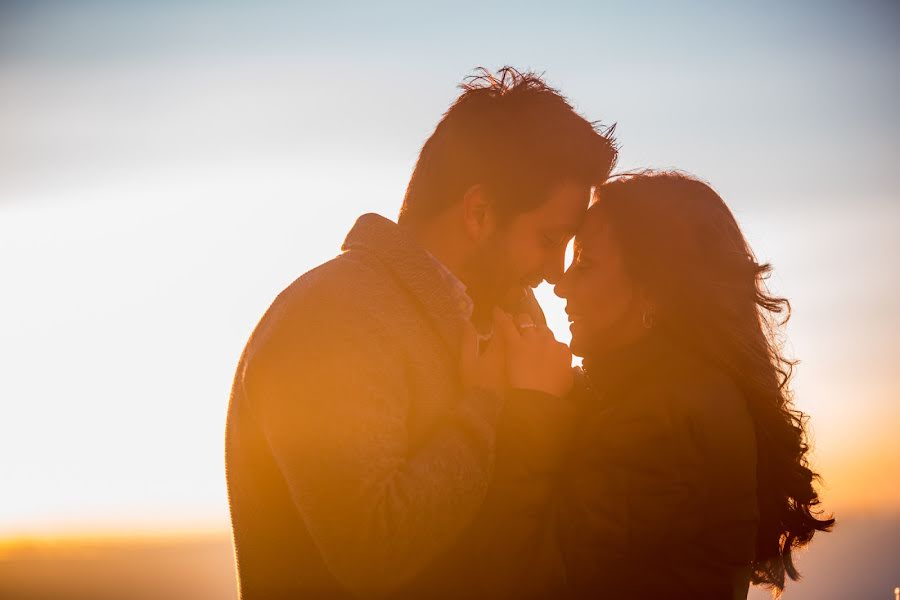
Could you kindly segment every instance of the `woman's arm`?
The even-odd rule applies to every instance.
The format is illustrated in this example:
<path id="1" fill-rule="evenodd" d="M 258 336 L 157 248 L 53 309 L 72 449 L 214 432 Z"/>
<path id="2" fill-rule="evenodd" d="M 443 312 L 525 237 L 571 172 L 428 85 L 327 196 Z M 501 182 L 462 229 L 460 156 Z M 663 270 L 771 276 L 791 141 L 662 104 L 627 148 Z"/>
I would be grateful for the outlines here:
<path id="1" fill-rule="evenodd" d="M 560 488 L 561 474 L 571 442 L 583 389 L 579 369 L 572 392 L 564 398 L 534 391 L 518 389 L 508 392 L 498 427 L 494 478 L 484 503 L 473 525 L 457 546 L 465 556 L 466 583 L 459 592 L 467 597 L 512 598 L 547 597 L 565 583 L 565 569 L 555 534 L 556 498 Z"/>

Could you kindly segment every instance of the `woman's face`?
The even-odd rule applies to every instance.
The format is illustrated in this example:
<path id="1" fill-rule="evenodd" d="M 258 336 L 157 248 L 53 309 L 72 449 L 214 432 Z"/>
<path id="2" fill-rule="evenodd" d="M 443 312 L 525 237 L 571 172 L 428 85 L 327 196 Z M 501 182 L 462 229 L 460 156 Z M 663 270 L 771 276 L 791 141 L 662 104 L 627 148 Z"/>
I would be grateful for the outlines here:
<path id="1" fill-rule="evenodd" d="M 634 285 L 625 269 L 620 251 L 603 214 L 596 210 L 591 210 L 575 238 L 573 262 L 555 288 L 555 294 L 567 300 L 566 311 L 571 323 L 570 330 L 572 335 L 571 348 L 573 354 L 584 357 L 605 354 L 615 349 L 635 342 L 648 333 L 643 324 L 643 307 Z"/>

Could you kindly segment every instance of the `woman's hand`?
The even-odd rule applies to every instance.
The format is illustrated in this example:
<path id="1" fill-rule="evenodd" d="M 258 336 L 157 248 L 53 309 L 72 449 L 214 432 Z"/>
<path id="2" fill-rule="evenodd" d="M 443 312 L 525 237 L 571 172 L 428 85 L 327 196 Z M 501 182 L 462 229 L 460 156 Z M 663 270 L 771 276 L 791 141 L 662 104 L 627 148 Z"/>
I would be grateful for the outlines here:
<path id="1" fill-rule="evenodd" d="M 541 391 L 557 397 L 563 397 L 569 392 L 573 384 L 572 357 L 568 347 L 564 344 L 555 340 L 551 331 L 544 324 L 535 324 L 530 315 L 526 314 L 516 315 L 515 320 L 507 314 L 495 309 L 494 322 L 494 336 L 499 336 L 502 340 L 506 358 L 506 372 L 509 388 Z"/>

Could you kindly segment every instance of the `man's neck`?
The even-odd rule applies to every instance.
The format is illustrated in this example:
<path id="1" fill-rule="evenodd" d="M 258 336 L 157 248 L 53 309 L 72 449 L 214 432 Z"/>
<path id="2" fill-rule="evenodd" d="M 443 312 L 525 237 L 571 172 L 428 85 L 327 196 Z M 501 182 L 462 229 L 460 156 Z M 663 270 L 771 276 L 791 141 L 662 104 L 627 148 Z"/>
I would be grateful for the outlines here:
<path id="1" fill-rule="evenodd" d="M 493 319 L 493 304 L 480 301 L 472 292 L 464 266 L 465 260 L 459 244 L 449 233 L 450 229 L 447 224 L 437 221 L 408 230 L 415 240 L 463 284 L 474 303 L 471 320 L 480 333 L 485 334 L 491 332 Z"/>
<path id="2" fill-rule="evenodd" d="M 490 333 L 492 331 L 493 319 L 493 307 L 485 303 L 475 303 L 471 319 L 473 324 L 478 332 L 484 334 Z"/>

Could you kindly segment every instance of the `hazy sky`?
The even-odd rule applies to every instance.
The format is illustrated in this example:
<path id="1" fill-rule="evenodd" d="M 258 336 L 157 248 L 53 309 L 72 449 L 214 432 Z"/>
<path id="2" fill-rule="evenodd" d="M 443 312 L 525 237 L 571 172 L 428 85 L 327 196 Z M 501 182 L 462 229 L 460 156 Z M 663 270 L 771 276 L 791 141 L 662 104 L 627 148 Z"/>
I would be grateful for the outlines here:
<path id="1" fill-rule="evenodd" d="M 792 353 L 802 360 L 795 383 L 798 406 L 812 414 L 817 466 L 827 479 L 826 505 L 845 510 L 889 511 L 900 507 L 900 443 L 895 430 L 900 419 L 900 236 L 900 13 L 890 2 L 776 3 L 727 8 L 718 3 L 675 4 L 661 1 L 621 3 L 453 3 L 429 9 L 417 3 L 325 3 L 0 2 L 0 360 L 4 385 L 0 426 L 0 535 L 98 528 L 227 527 L 223 456 L 225 410 L 234 367 L 248 334 L 276 294 L 301 273 L 336 254 L 347 230 L 364 211 L 395 217 L 418 150 L 473 67 L 510 65 L 543 72 L 589 118 L 618 124 L 622 169 L 645 166 L 682 168 L 709 180 L 729 203 L 760 257 L 775 263 L 774 288 L 791 299 L 796 313 L 788 330 Z M 561 306 L 545 285 L 539 292 L 558 337 L 569 339 Z"/>

